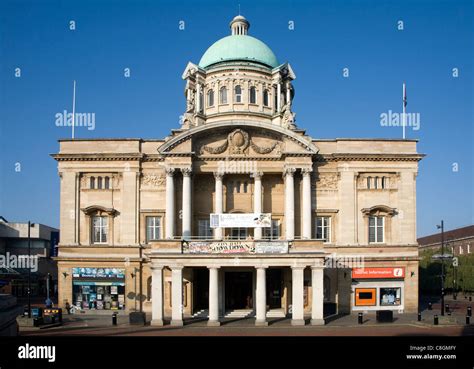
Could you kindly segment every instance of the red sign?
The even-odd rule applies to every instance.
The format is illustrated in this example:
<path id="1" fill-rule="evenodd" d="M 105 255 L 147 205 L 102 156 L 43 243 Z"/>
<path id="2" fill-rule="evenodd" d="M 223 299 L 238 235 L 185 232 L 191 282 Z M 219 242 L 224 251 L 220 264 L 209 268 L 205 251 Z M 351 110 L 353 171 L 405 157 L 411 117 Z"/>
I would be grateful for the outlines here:
<path id="1" fill-rule="evenodd" d="M 405 278 L 405 267 L 381 267 L 379 268 L 361 268 L 352 270 L 352 279 L 384 279 L 391 278 L 389 279 L 400 278 Z"/>

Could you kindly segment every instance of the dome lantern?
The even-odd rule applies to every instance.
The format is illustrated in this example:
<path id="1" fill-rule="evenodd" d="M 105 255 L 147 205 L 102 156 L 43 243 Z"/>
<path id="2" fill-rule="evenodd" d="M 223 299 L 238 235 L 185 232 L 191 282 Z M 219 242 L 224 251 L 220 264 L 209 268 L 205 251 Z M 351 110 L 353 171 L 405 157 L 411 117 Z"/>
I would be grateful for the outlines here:
<path id="1" fill-rule="evenodd" d="M 233 35 L 246 35 L 248 34 L 248 30 L 250 26 L 249 22 L 245 19 L 245 17 L 239 15 L 235 17 L 234 18 L 230 23 L 231 33 Z"/>

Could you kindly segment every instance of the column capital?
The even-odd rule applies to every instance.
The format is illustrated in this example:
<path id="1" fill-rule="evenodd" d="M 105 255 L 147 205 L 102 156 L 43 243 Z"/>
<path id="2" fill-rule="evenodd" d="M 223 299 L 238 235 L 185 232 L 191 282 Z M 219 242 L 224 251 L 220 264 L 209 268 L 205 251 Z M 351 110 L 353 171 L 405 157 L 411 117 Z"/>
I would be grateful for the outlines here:
<path id="1" fill-rule="evenodd" d="M 224 173 L 219 171 L 215 171 L 217 172 L 214 172 L 214 176 L 216 180 L 222 180 L 224 175 Z"/>
<path id="2" fill-rule="evenodd" d="M 302 167 L 301 172 L 304 177 L 309 176 L 311 176 L 312 171 L 313 172 L 312 168 L 303 168 Z"/>
<path id="3" fill-rule="evenodd" d="M 303 265 L 294 265 L 290 267 L 292 268 L 290 269 L 295 270 L 303 270 L 307 267 L 305 265 L 301 266 Z"/>
<path id="4" fill-rule="evenodd" d="M 289 175 L 293 176 L 296 171 L 296 168 L 294 167 L 289 166 L 285 166 L 283 170 L 283 175 L 285 176 Z"/>
<path id="5" fill-rule="evenodd" d="M 151 270 L 155 270 L 160 271 L 164 269 L 164 266 L 162 265 L 153 265 L 150 268 Z"/>
<path id="6" fill-rule="evenodd" d="M 268 267 L 268 265 L 258 265 L 254 267 L 256 268 L 254 269 L 258 269 L 256 270 L 261 269 L 267 269 Z"/>
<path id="7" fill-rule="evenodd" d="M 186 177 L 190 177 L 192 174 L 192 168 L 188 167 L 185 167 L 180 169 L 183 176 Z"/>
<path id="8" fill-rule="evenodd" d="M 220 269 L 221 267 L 222 266 L 217 266 L 213 265 L 211 266 L 207 266 L 208 269 Z"/>
<path id="9" fill-rule="evenodd" d="M 263 177 L 264 173 L 261 171 L 256 171 L 250 174 L 252 175 L 249 175 L 255 179 L 261 179 Z"/>
<path id="10" fill-rule="evenodd" d="M 169 268 L 173 271 L 181 271 L 184 267 L 185 266 L 179 265 L 170 265 Z"/>
<path id="11" fill-rule="evenodd" d="M 167 177 L 168 176 L 172 176 L 170 177 L 174 176 L 175 168 L 173 167 L 169 167 L 168 165 L 165 169 Z"/>

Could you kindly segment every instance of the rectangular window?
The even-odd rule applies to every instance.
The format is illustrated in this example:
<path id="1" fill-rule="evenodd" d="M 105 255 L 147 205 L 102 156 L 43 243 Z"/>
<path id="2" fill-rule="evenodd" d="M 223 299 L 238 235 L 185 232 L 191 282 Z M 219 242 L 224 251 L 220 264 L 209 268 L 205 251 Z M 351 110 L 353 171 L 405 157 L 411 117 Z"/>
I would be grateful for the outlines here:
<path id="1" fill-rule="evenodd" d="M 271 223 L 271 227 L 263 228 L 263 238 L 268 239 L 279 239 L 280 237 L 280 221 L 278 220 L 272 219 Z"/>
<path id="2" fill-rule="evenodd" d="M 147 218 L 146 216 L 147 237 L 147 242 L 161 239 L 161 232 L 162 226 L 161 221 L 161 217 L 153 216 L 148 216 Z"/>
<path id="3" fill-rule="evenodd" d="M 104 216 L 96 216 L 92 217 L 92 242 L 95 243 L 107 243 L 108 229 L 108 217 Z"/>
<path id="4" fill-rule="evenodd" d="M 376 304 L 376 289 L 374 288 L 356 288 L 355 291 L 355 306 L 375 306 Z"/>
<path id="5" fill-rule="evenodd" d="M 231 228 L 231 239 L 245 240 L 248 236 L 248 233 L 247 228 Z"/>
<path id="6" fill-rule="evenodd" d="M 383 306 L 397 306 L 401 305 L 401 288 L 380 288 L 380 305 Z"/>
<path id="7" fill-rule="evenodd" d="M 317 240 L 321 240 L 325 242 L 331 242 L 331 217 L 327 216 L 319 216 L 317 217 L 316 218 L 316 238 Z"/>
<path id="8" fill-rule="evenodd" d="M 210 228 L 210 221 L 207 219 L 200 219 L 202 220 L 198 220 L 198 235 L 200 239 L 208 239 L 212 238 L 212 228 Z"/>
<path id="9" fill-rule="evenodd" d="M 384 241 L 384 217 L 371 216 L 370 218 L 369 216 L 369 243 L 383 243 Z"/>

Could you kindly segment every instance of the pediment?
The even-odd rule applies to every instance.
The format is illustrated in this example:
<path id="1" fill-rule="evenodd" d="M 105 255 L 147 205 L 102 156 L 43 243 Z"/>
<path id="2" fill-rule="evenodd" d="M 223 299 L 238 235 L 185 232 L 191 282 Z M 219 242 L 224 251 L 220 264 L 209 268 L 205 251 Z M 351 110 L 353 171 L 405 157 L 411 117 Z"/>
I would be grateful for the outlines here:
<path id="1" fill-rule="evenodd" d="M 278 126 L 253 122 L 237 122 L 232 121 L 208 124 L 192 128 L 169 139 L 157 150 L 161 153 L 167 155 L 191 153 L 199 157 L 247 157 L 278 158 L 285 154 L 298 155 L 313 155 L 319 152 L 309 138 Z"/>

